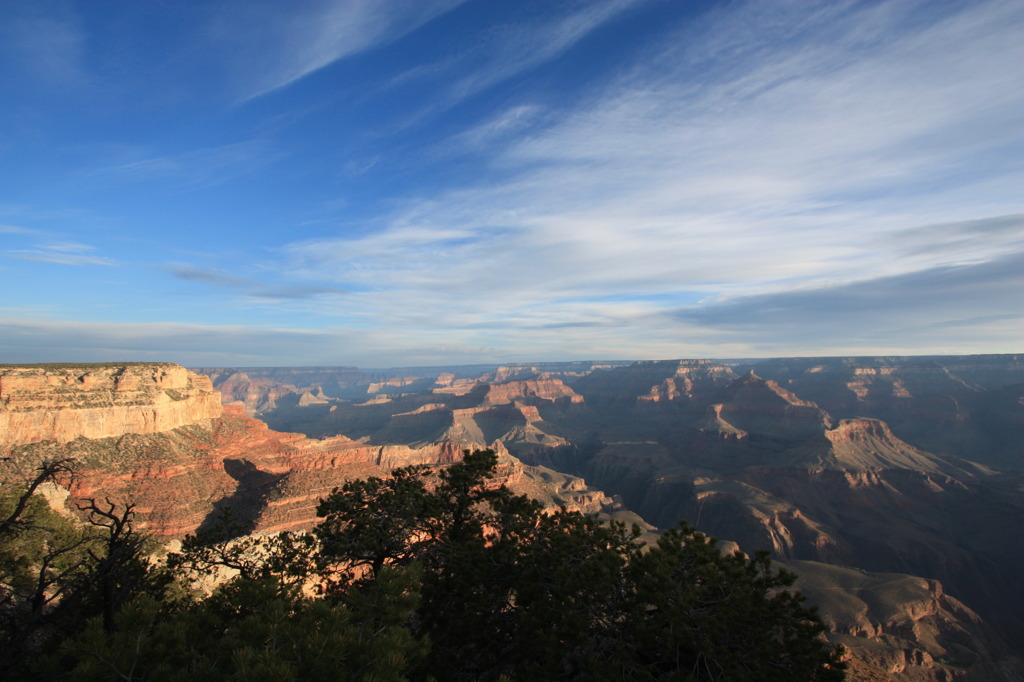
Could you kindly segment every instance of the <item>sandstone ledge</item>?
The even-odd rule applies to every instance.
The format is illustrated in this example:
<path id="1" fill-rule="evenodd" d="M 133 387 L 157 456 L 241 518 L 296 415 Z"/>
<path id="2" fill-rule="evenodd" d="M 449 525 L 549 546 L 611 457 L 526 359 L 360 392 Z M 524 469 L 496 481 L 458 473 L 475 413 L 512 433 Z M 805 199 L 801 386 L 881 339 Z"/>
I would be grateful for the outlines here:
<path id="1" fill-rule="evenodd" d="M 214 390 L 208 378 L 171 363 L 16 366 L 0 366 L 0 447 L 47 441 L 66 443 L 81 437 L 92 439 L 120 436 L 127 433 L 144 434 L 164 432 L 221 416 L 220 393 Z"/>

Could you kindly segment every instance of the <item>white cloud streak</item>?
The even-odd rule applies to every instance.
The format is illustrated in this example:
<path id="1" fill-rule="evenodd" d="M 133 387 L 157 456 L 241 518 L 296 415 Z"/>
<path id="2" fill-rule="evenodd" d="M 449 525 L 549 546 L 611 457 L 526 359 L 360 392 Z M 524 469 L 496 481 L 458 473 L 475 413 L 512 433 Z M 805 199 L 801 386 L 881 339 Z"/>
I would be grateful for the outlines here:
<path id="1" fill-rule="evenodd" d="M 218 146 L 201 148 L 175 154 L 158 156 L 135 154 L 133 159 L 91 171 L 87 174 L 92 177 L 140 182 L 157 181 L 163 183 L 174 181 L 188 188 L 208 187 L 223 183 L 272 163 L 281 154 L 265 141 L 253 139 Z"/>
<path id="2" fill-rule="evenodd" d="M 464 0 L 428 0 L 413 2 L 398 0 L 312 0 L 301 3 L 284 3 L 265 0 L 225 10 L 211 31 L 213 40 L 231 47 L 234 54 L 233 69 L 242 100 L 252 99 L 280 89 L 338 60 L 393 41 L 454 8 Z"/>
<path id="3" fill-rule="evenodd" d="M 115 266 L 116 264 L 113 260 L 92 254 L 97 249 L 93 246 L 72 242 L 62 242 L 37 246 L 33 249 L 7 250 L 6 255 L 18 259 L 63 265 L 82 266 L 90 265 L 107 266 Z"/>
<path id="4" fill-rule="evenodd" d="M 31 229 L 13 225 L 6 225 L 0 224 L 0 234 L 16 234 L 23 235 L 36 234 L 36 231 Z"/>
<path id="5" fill-rule="evenodd" d="M 640 0 L 602 0 L 575 6 L 556 18 L 545 16 L 542 22 L 507 25 L 482 34 L 474 46 L 460 54 L 432 64 L 422 65 L 398 76 L 387 85 L 391 88 L 401 87 L 414 80 L 428 80 L 436 83 L 437 92 L 430 105 L 415 113 L 404 125 L 409 126 L 436 115 L 465 100 L 556 59 L 598 29 L 630 10 L 645 4 Z M 538 110 L 529 104 L 515 106 L 479 128 L 458 136 L 452 142 L 459 145 L 480 144 L 496 136 L 507 136 L 521 129 Z"/>
<path id="6" fill-rule="evenodd" d="M 645 327 L 656 313 L 673 303 L 818 287 L 889 277 L 970 260 L 987 261 L 1020 246 L 1024 230 L 1019 219 L 978 220 L 1024 209 L 1014 182 L 1024 185 L 1021 168 L 988 168 L 993 155 L 1021 141 L 1022 96 L 1016 64 L 1024 63 L 1022 11 L 1005 3 L 958 4 L 950 15 L 921 23 L 925 5 L 816 5 L 751 3 L 715 13 L 711 25 L 682 29 L 599 95 L 524 138 L 482 133 L 473 141 L 491 145 L 495 169 L 505 172 L 504 182 L 454 191 L 436 199 L 413 202 L 377 233 L 355 239 L 324 239 L 290 244 L 288 265 L 297 275 L 365 290 L 361 303 L 387 321 L 422 328 L 470 328 L 503 323 L 536 329 L 553 323 L 600 326 L 609 317 Z M 497 131 L 525 111 L 520 103 L 496 114 L 491 129 Z M 705 79 L 694 69 L 702 63 L 715 72 Z"/>
<path id="7" fill-rule="evenodd" d="M 547 19 L 543 25 L 509 27 L 486 37 L 481 47 L 459 62 L 461 66 L 469 65 L 472 71 L 449 87 L 449 96 L 454 100 L 461 100 L 553 59 L 570 48 L 593 31 L 621 13 L 640 4 L 634 0 L 605 0 L 583 4 L 582 9 L 567 14 L 554 21 Z"/>

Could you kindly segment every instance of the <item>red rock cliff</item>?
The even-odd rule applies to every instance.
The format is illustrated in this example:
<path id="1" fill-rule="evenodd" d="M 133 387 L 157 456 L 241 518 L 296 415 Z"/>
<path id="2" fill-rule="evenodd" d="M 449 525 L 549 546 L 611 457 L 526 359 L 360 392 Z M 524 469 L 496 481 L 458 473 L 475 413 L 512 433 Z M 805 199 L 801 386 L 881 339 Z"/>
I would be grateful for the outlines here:
<path id="1" fill-rule="evenodd" d="M 512 403 L 517 400 L 525 400 L 566 401 L 574 404 L 583 402 L 583 397 L 577 394 L 560 380 L 556 379 L 548 379 L 544 380 L 533 380 L 515 381 L 499 384 L 493 384 L 488 386 L 484 404 L 492 405 Z"/>
<path id="2" fill-rule="evenodd" d="M 80 437 L 93 439 L 119 436 L 127 433 L 144 434 L 163 432 L 217 418 L 221 415 L 220 394 L 213 389 L 209 379 L 172 363 L 46 366 L 40 367 L 0 366 L 0 447 L 45 441 L 68 442 Z"/>

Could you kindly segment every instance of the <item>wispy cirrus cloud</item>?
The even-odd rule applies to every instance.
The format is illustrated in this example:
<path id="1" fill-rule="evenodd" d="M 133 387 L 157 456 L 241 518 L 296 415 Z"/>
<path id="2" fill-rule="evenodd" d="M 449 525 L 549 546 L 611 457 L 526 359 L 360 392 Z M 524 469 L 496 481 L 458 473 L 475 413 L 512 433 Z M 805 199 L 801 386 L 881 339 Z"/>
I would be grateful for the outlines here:
<path id="1" fill-rule="evenodd" d="M 31 249 L 9 250 L 5 252 L 8 256 L 18 259 L 63 265 L 84 266 L 88 265 L 115 266 L 116 262 L 109 258 L 95 255 L 96 247 L 73 242 L 61 242 L 41 245 Z"/>
<path id="2" fill-rule="evenodd" d="M 545 64 L 562 55 L 595 31 L 621 15 L 645 3 L 637 0 L 601 0 L 580 5 L 565 4 L 556 18 L 546 16 L 534 22 L 525 22 L 499 27 L 480 36 L 475 45 L 461 53 L 430 64 L 420 65 L 393 78 L 387 88 L 404 87 L 412 81 L 429 81 L 437 84 L 429 105 L 414 114 L 406 124 L 422 121 L 462 101 Z M 460 136 L 462 143 L 481 142 L 496 134 L 510 134 L 540 110 L 531 104 L 518 105 L 479 127 Z"/>
<path id="3" fill-rule="evenodd" d="M 187 187 L 208 187 L 229 181 L 247 173 L 253 172 L 273 162 L 281 153 L 265 140 L 253 139 L 239 142 L 161 155 L 133 154 L 133 158 L 90 171 L 90 175 L 97 178 L 140 182 L 163 181 L 175 181 Z"/>
<path id="4" fill-rule="evenodd" d="M 14 225 L 8 225 L 0 224 L 0 234 L 13 234 L 26 235 L 37 234 L 37 231 L 32 229 Z"/>
<path id="5" fill-rule="evenodd" d="M 1010 260 L 1024 244 L 1024 101 L 1017 64 L 1024 63 L 1024 6 L 1003 1 L 874 3 L 784 0 L 678 4 L 616 0 L 496 7 L 456 2 L 241 0 L 176 8 L 143 4 L 110 23 L 104 11 L 77 4 L 87 35 L 55 4 L 37 14 L 61 26 L 44 52 L 54 58 L 54 79 L 37 88 L 21 53 L 0 78 L 23 104 L 0 113 L 0 146 L 10 162 L 4 185 L 9 202 L 54 204 L 43 211 L 0 205 L 0 247 L 13 301 L 77 319 L 181 319 L 252 324 L 252 328 L 168 325 L 164 343 L 139 326 L 4 327 L 24 352 L 79 335 L 94 356 L 169 350 L 191 363 L 243 362 L 368 362 L 389 353 L 408 364 L 464 358 L 651 357 L 764 354 L 756 342 L 775 343 L 782 353 L 868 349 L 877 341 L 925 351 L 943 338 L 974 339 L 973 352 L 1009 346 L 1020 327 Z M 86 82 L 85 64 L 102 88 L 51 98 L 54 82 Z M 25 5 L 0 8 L 0 34 L 9 15 L 38 16 Z M 827 330 L 823 321 L 860 324 L 856 335 Z M 269 96 L 321 70 L 286 97 Z M 188 262 L 153 266 L 155 252 Z M 116 271 L 38 265 L 115 265 Z M 29 41 L 41 25 L 18 34 Z"/>
<path id="6" fill-rule="evenodd" d="M 282 88 L 338 60 L 395 40 L 459 5 L 465 0 L 427 0 L 420 2 L 405 2 L 401 0 L 314 0 L 297 4 L 265 1 L 230 5 L 224 8 L 211 27 L 211 39 L 231 50 L 231 68 L 242 100 L 250 100 Z"/>
<path id="7" fill-rule="evenodd" d="M 522 327 L 602 324 L 601 310 L 637 331 L 653 324 L 651 315 L 695 302 L 827 287 L 930 271 L 939 276 L 969 255 L 975 263 L 995 262 L 1024 235 L 1019 219 L 989 217 L 1016 214 L 1023 208 L 1014 184 L 1024 185 L 1024 169 L 1009 156 L 1024 143 L 1020 122 L 1024 104 L 1014 63 L 1024 62 L 1024 12 L 1000 2 L 953 6 L 922 21 L 925 5 L 778 4 L 735 4 L 711 14 L 704 24 L 683 26 L 575 110 L 533 123 L 529 136 L 480 133 L 475 139 L 503 179 L 410 203 L 376 232 L 359 237 L 294 242 L 283 250 L 296 275 L 360 289 L 367 308 L 418 327 L 469 328 L 509 321 Z M 494 117 L 496 131 L 524 109 L 516 102 Z M 996 316 L 999 302 L 977 304 Z M 925 291 L 907 289 L 906 305 Z M 591 302 L 615 294 L 624 300 Z"/>
<path id="8" fill-rule="evenodd" d="M 469 74 L 455 80 L 448 90 L 452 100 L 460 100 L 507 80 L 516 75 L 545 63 L 562 54 L 593 31 L 622 13 L 638 6 L 636 0 L 604 0 L 585 4 L 567 11 L 554 20 L 547 16 L 542 24 L 522 24 L 501 29 L 482 37 L 480 47 L 465 56 L 461 63 L 472 65 Z"/>

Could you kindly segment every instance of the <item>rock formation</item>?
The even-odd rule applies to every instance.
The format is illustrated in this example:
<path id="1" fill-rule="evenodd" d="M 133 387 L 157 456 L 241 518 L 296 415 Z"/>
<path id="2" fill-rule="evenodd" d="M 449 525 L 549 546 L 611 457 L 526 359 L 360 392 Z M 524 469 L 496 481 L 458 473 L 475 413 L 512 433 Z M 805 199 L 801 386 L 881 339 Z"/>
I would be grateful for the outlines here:
<path id="1" fill-rule="evenodd" d="M 556 379 L 542 379 L 538 380 L 510 381 L 505 383 L 493 384 L 488 385 L 484 400 L 485 404 L 498 405 L 511 403 L 518 400 L 523 401 L 564 401 L 577 404 L 583 402 L 583 397 L 577 394 L 560 380 Z"/>
<path id="2" fill-rule="evenodd" d="M 209 379 L 171 363 L 115 365 L 98 364 L 54 367 L 0 366 L 0 446 L 51 440 L 64 443 L 80 438 L 98 439 L 126 434 L 149 434 L 162 432 L 215 419 L 221 415 L 220 394 L 213 390 Z"/>
<path id="3" fill-rule="evenodd" d="M 293 385 L 252 378 L 244 372 L 236 372 L 220 378 L 216 388 L 221 392 L 225 404 L 237 403 L 243 405 L 248 414 L 253 415 L 277 407 L 277 399 L 296 393 L 300 390 Z"/>
<path id="4" fill-rule="evenodd" d="M 956 599 L 946 594 L 939 582 L 915 576 L 891 573 L 872 573 L 814 562 L 794 561 L 783 565 L 800 575 L 797 586 L 817 607 L 829 630 L 829 640 L 846 648 L 851 657 L 848 680 L 1011 680 L 1024 678 L 1024 666 L 975 612 Z"/>
<path id="5" fill-rule="evenodd" d="M 0 370 L 0 444 L 8 460 L 8 474 L 31 470 L 33 463 L 44 458 L 73 458 L 79 463 L 76 475 L 69 483 L 72 501 L 103 497 L 135 503 L 140 528 L 160 538 L 180 537 L 212 521 L 221 507 L 229 507 L 254 530 L 271 531 L 310 528 L 317 520 L 315 509 L 320 499 L 349 479 L 384 474 L 397 467 L 419 464 L 443 466 L 460 460 L 465 449 L 480 446 L 478 437 L 458 438 L 457 429 L 448 428 L 442 438 L 413 445 L 402 443 L 370 443 L 340 435 L 316 441 L 301 434 L 272 431 L 264 423 L 246 415 L 246 406 L 226 395 L 227 405 L 223 407 L 209 380 L 174 364 L 152 364 L 34 367 L 7 367 Z M 498 479 L 514 489 L 529 489 L 552 505 L 595 512 L 605 508 L 621 511 L 621 503 L 587 487 L 580 478 L 524 466 L 499 443 L 495 444 L 501 456 Z M 306 407 L 327 401 L 319 390 L 296 403 Z M 252 386 L 247 377 L 234 373 L 224 383 L 229 386 Z M 429 404 L 406 417 L 431 412 Z"/>

